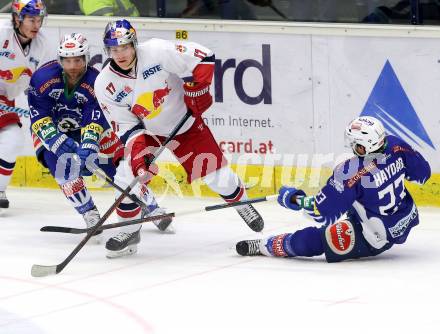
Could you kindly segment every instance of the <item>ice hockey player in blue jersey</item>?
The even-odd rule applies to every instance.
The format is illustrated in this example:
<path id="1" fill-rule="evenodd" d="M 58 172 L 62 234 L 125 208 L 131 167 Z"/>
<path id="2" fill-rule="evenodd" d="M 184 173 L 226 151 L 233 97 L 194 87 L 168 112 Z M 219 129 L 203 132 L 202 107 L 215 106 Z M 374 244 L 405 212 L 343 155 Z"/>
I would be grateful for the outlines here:
<path id="1" fill-rule="evenodd" d="M 237 253 L 244 256 L 259 255 L 286 257 L 302 256 L 309 257 L 325 254 L 327 262 L 338 262 L 344 260 L 378 255 L 395 245 L 404 243 L 413 227 L 419 223 L 418 211 L 413 199 L 404 184 L 405 180 L 423 184 L 430 178 L 431 172 L 428 162 L 416 151 L 402 139 L 386 134 L 382 123 L 374 117 L 364 116 L 354 119 L 345 130 L 346 140 L 356 156 L 338 165 L 324 187 L 314 196 L 308 196 L 302 190 L 284 186 L 280 188 L 278 201 L 283 207 L 294 210 L 305 210 L 316 222 L 324 224 L 320 227 L 308 227 L 295 232 L 273 236 L 265 239 L 239 241 L 236 246 Z"/>
<path id="2" fill-rule="evenodd" d="M 31 130 L 38 160 L 50 170 L 66 197 L 83 217 L 88 228 L 94 225 L 100 220 L 99 213 L 87 188 L 84 183 L 83 176 L 88 176 L 92 174 L 86 167 L 86 161 L 88 166 L 100 167 L 110 177 L 115 176 L 115 167 L 111 160 L 116 154 L 123 155 L 123 146 L 107 122 L 96 100 L 94 89 L 94 83 L 99 71 L 87 65 L 90 57 L 88 40 L 81 34 L 74 33 L 64 36 L 60 43 L 58 51 L 58 59 L 45 64 L 33 74 L 30 84 L 28 97 L 31 119 Z M 93 238 L 99 241 L 98 237 Z"/>

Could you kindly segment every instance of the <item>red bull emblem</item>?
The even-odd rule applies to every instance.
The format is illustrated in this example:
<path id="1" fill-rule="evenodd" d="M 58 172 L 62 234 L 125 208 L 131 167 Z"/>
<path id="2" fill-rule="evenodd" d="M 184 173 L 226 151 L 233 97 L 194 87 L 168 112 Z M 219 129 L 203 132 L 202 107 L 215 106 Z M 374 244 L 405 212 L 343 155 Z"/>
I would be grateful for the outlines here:
<path id="1" fill-rule="evenodd" d="M 17 12 L 20 12 L 21 10 L 24 6 L 24 4 L 18 2 L 14 2 L 16 3 L 13 3 L 13 7 L 15 8 Z"/>
<path id="2" fill-rule="evenodd" d="M 158 109 L 161 104 L 163 104 L 164 100 L 164 98 L 168 95 L 171 90 L 167 86 L 166 88 L 155 90 L 153 93 L 153 105 L 155 109 Z"/>
<path id="3" fill-rule="evenodd" d="M 12 80 L 14 75 L 13 76 L 13 72 L 10 70 L 0 70 L 0 79 L 5 80 Z"/>
<path id="4" fill-rule="evenodd" d="M 146 108 L 138 104 L 136 104 L 132 107 L 132 111 L 138 118 L 142 119 L 147 117 L 150 113 Z"/>
<path id="5" fill-rule="evenodd" d="M 187 49 L 186 47 L 180 44 L 179 44 L 175 46 L 177 51 L 181 53 L 185 53 Z"/>
<path id="6" fill-rule="evenodd" d="M 122 32 L 118 30 L 114 31 L 112 31 L 111 34 L 111 38 L 114 39 L 121 38 L 122 36 Z"/>

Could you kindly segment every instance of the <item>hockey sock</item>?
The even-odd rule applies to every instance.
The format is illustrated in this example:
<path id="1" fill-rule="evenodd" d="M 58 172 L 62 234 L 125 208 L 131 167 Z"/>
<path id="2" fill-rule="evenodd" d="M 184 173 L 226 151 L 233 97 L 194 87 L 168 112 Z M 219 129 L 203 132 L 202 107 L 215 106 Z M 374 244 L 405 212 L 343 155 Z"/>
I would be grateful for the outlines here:
<path id="1" fill-rule="evenodd" d="M 93 201 L 90 193 L 85 186 L 83 178 L 81 177 L 71 181 L 68 181 L 60 186 L 67 199 L 70 201 L 79 214 L 83 214 L 88 211 L 92 209 L 95 205 Z"/>
<path id="2" fill-rule="evenodd" d="M 158 207 L 158 204 L 151 189 L 148 188 L 145 184 L 141 184 L 139 187 L 139 198 L 146 204 L 149 211 L 150 212 L 154 210 Z"/>
<path id="3" fill-rule="evenodd" d="M 324 248 L 321 239 L 320 231 L 315 227 L 309 227 L 292 233 L 288 233 L 269 237 L 264 243 L 265 249 L 262 250 L 262 254 L 280 257 L 288 257 L 303 256 L 310 257 L 320 255 L 324 253 Z"/>
<path id="4" fill-rule="evenodd" d="M 240 180 L 236 174 L 228 167 L 224 167 L 220 169 L 207 175 L 203 179 L 207 186 L 222 197 L 223 197 L 226 202 L 236 202 L 242 200 L 247 199 L 246 192 Z"/>
<path id="5" fill-rule="evenodd" d="M 130 200 L 126 198 L 120 203 L 116 209 L 116 212 L 119 223 L 120 222 L 141 218 L 141 210 L 140 206 Z M 127 225 L 119 228 L 119 230 L 127 233 L 132 233 L 140 229 L 140 225 Z"/>
<path id="6" fill-rule="evenodd" d="M 4 191 L 9 183 L 11 177 L 15 166 L 15 161 L 11 162 L 9 162 L 0 158 L 0 191 Z"/>

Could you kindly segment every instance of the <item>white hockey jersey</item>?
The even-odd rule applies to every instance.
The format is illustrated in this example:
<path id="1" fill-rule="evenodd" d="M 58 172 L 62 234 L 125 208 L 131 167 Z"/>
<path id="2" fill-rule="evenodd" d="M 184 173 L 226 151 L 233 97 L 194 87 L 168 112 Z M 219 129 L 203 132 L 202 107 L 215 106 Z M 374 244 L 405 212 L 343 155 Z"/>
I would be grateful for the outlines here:
<path id="1" fill-rule="evenodd" d="M 102 69 L 95 82 L 95 90 L 97 98 L 109 121 L 116 126 L 116 131 L 119 137 L 123 137 L 124 134 L 142 121 L 145 129 L 154 135 L 168 136 L 188 110 L 183 100 L 183 82 L 182 77 L 191 76 L 193 69 L 205 58 L 213 55 L 212 51 L 194 42 L 176 42 L 159 39 L 151 39 L 138 45 L 136 50 L 137 62 L 133 76 L 129 76 L 119 73 L 109 64 Z M 178 134 L 186 132 L 194 122 L 194 118 L 189 119 Z"/>
<path id="2" fill-rule="evenodd" d="M 21 46 L 10 21 L 2 20 L 0 23 L 0 95 L 4 95 L 11 100 L 16 97 L 28 87 L 32 73 L 40 66 L 49 60 L 49 53 L 47 49 L 47 45 L 46 38 L 41 30 L 32 41 L 28 49 L 24 51 Z"/>

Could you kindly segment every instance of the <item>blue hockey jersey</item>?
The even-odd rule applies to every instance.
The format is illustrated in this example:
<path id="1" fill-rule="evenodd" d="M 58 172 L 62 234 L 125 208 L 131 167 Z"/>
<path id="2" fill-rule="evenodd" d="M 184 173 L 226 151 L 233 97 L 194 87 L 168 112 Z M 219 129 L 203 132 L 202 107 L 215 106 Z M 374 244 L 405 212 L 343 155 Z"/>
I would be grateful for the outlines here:
<path id="1" fill-rule="evenodd" d="M 28 96 L 31 120 L 31 128 L 33 132 L 34 145 L 38 157 L 44 148 L 44 138 L 43 138 L 45 126 L 49 121 L 55 124 L 57 131 L 64 133 L 79 143 L 80 143 L 85 133 L 89 132 L 96 136 L 98 143 L 104 132 L 110 139 L 110 127 L 103 114 L 96 99 L 94 88 L 94 82 L 99 72 L 92 67 L 88 66 L 86 72 L 72 90 L 68 92 L 63 76 L 63 69 L 57 61 L 52 61 L 45 64 L 34 73 L 31 79 Z M 112 142 L 106 145 L 111 146 Z"/>
<path id="2" fill-rule="evenodd" d="M 354 157 L 338 165 L 334 170 L 333 174 L 318 194 L 314 196 L 314 205 L 313 210 L 306 210 L 317 222 L 329 224 L 334 222 L 346 213 L 353 223 L 362 225 L 364 237 L 372 246 L 379 249 L 388 243 L 404 243 L 412 227 L 418 224 L 418 213 L 413 199 L 404 184 L 404 179 L 422 184 L 428 180 L 431 174 L 429 163 L 421 155 L 400 138 L 389 135 L 386 139 L 385 150 L 381 153 L 370 154 L 365 157 Z"/>

